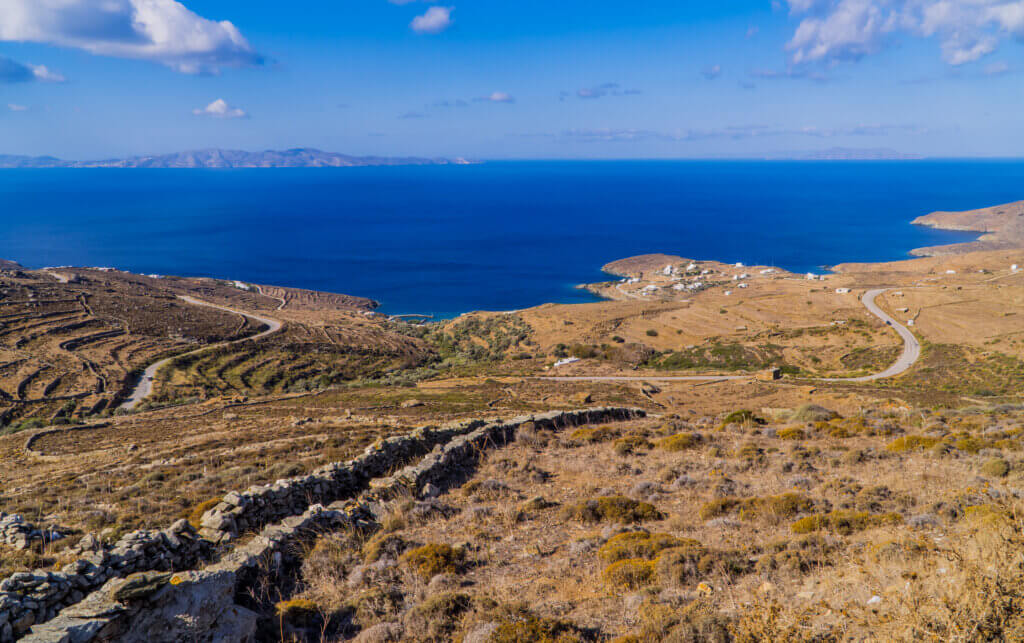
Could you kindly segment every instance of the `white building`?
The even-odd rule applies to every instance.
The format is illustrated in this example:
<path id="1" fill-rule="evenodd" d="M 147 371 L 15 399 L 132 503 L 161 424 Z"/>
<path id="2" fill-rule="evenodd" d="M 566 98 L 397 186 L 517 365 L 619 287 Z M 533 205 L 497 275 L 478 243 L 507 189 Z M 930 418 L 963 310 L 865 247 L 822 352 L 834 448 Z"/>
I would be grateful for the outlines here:
<path id="1" fill-rule="evenodd" d="M 738 288 L 744 289 L 748 288 L 748 284 L 744 283 L 740 283 L 739 285 L 738 283 Z"/>
<path id="2" fill-rule="evenodd" d="M 687 267 L 686 270 L 689 271 L 695 270 L 697 267 L 698 266 L 694 263 L 690 263 Z"/>
<path id="3" fill-rule="evenodd" d="M 569 357 L 560 360 L 556 362 L 553 366 L 556 368 L 562 366 L 574 363 L 580 361 L 580 359 L 576 357 Z"/>
<path id="4" fill-rule="evenodd" d="M 667 265 L 662 269 L 662 274 L 665 276 L 671 276 L 673 273 L 673 268 L 671 265 Z"/>
<path id="5" fill-rule="evenodd" d="M 851 292 L 851 288 L 837 288 L 836 291 L 837 294 L 847 294 Z"/>

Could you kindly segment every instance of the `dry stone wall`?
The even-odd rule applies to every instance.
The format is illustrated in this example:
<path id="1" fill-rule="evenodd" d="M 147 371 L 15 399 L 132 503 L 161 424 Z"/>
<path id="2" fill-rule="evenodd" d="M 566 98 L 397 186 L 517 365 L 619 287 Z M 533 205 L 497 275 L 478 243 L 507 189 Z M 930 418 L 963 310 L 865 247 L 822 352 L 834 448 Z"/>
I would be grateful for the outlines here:
<path id="1" fill-rule="evenodd" d="M 494 422 L 472 421 L 437 429 L 419 428 L 408 435 L 381 441 L 351 463 L 325 466 L 312 474 L 225 496 L 225 500 L 203 517 L 204 528 L 197 535 L 184 520 L 154 537 L 128 534 L 112 551 L 100 550 L 61 574 L 18 574 L 0 583 L 0 614 L 8 616 L 0 632 L 0 641 L 12 640 L 32 628 L 23 640 L 83 643 L 113 640 L 134 640 L 143 626 L 146 643 L 181 640 L 215 641 L 247 641 L 257 616 L 209 587 L 233 586 L 232 597 L 244 596 L 262 575 L 272 574 L 286 548 L 324 532 L 358 528 L 372 532 L 382 502 L 408 490 L 429 494 L 460 479 L 486 449 L 506 444 L 523 424 L 531 422 L 540 430 L 644 417 L 641 409 L 599 408 L 573 412 L 555 412 Z M 171 574 L 134 573 L 158 569 L 179 570 L 209 558 L 214 542 L 227 542 L 244 530 L 262 526 L 263 530 L 201 572 Z M 378 478 L 358 502 L 338 500 L 326 508 L 320 503 L 342 495 L 352 497 Z M 421 461 L 387 477 L 381 477 L 423 451 L 429 451 Z M 83 601 L 85 589 L 102 588 Z M 219 523 L 207 516 L 230 516 Z M 288 516 L 275 524 L 265 525 L 281 515 Z M 168 635 L 157 634 L 156 622 Z M 197 598 L 196 594 L 213 596 L 209 600 Z M 79 604 L 58 612 L 60 606 Z M 193 628 L 185 638 L 182 628 Z M 196 631 L 197 621 L 206 624 Z M 177 551 L 168 547 L 177 542 Z"/>

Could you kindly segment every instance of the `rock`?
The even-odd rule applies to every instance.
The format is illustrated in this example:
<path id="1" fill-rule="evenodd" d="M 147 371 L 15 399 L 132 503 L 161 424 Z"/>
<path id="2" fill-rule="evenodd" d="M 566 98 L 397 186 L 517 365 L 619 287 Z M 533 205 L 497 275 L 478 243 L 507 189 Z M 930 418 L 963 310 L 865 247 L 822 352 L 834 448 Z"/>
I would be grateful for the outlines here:
<path id="1" fill-rule="evenodd" d="M 180 641 L 212 641 L 234 643 L 250 640 L 255 628 L 256 615 L 235 605 L 233 600 L 236 575 L 230 572 L 216 572 L 184 572 L 173 575 L 175 580 L 163 584 L 149 599 L 146 608 L 133 618 L 130 629 L 118 639 L 121 643 L 170 643 Z M 197 637 L 196 633 L 206 634 Z"/>
<path id="2" fill-rule="evenodd" d="M 365 629 L 361 632 L 353 639 L 353 643 L 396 643 L 401 640 L 404 633 L 404 629 L 400 623 L 392 622 L 383 622 Z M 467 636 L 465 641 L 469 640 Z"/>
<path id="3" fill-rule="evenodd" d="M 426 405 L 420 400 L 416 399 L 409 399 L 401 403 L 401 408 L 404 409 L 422 407 Z"/>
<path id="4" fill-rule="evenodd" d="M 441 490 L 436 486 L 430 483 L 425 484 L 420 491 L 420 497 L 425 498 L 436 498 L 441 494 Z"/>
<path id="5" fill-rule="evenodd" d="M 173 575 L 169 573 L 157 573 L 143 572 L 128 576 L 123 584 L 113 593 L 113 598 L 119 602 L 128 602 L 145 598 L 167 586 Z"/>
<path id="6" fill-rule="evenodd" d="M 643 382 L 641 388 L 643 392 L 649 395 L 659 394 L 662 390 L 657 386 L 651 383 L 647 382 Z"/>

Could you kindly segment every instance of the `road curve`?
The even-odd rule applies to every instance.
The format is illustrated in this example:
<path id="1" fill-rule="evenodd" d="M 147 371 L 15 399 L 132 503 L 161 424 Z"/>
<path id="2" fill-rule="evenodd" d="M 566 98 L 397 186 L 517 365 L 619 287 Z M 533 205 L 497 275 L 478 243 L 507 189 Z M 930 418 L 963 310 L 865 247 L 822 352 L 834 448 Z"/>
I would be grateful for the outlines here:
<path id="1" fill-rule="evenodd" d="M 283 325 L 281 321 L 274 319 L 243 312 L 230 308 L 202 301 L 189 296 L 178 295 L 178 298 L 190 304 L 212 308 L 240 315 L 249 319 L 258 321 L 268 326 L 268 330 L 259 333 L 255 335 L 237 340 L 204 346 L 204 347 L 163 359 L 147 367 L 139 381 L 126 399 L 119 408 L 130 410 L 134 408 L 152 392 L 154 378 L 161 368 L 172 361 L 179 358 L 215 348 L 227 346 L 246 341 L 257 340 L 279 331 Z"/>
<path id="2" fill-rule="evenodd" d="M 876 374 L 853 378 L 822 378 L 822 381 L 845 382 L 866 382 L 889 378 L 903 373 L 911 368 L 920 357 L 921 351 L 920 343 L 911 331 L 884 312 L 875 303 L 876 297 L 889 289 L 887 288 L 869 290 L 865 293 L 861 300 L 870 313 L 892 327 L 903 340 L 904 348 L 902 355 L 886 370 Z"/>
<path id="3" fill-rule="evenodd" d="M 861 300 L 869 312 L 893 328 L 904 341 L 904 350 L 899 359 L 884 371 L 876 374 L 853 378 L 814 378 L 820 381 L 843 382 L 866 382 L 889 378 L 901 374 L 911 368 L 920 357 L 921 347 L 917 339 L 909 329 L 899 323 L 879 308 L 875 303 L 877 296 L 887 291 L 888 288 L 868 290 Z M 706 376 L 651 376 L 647 377 L 625 376 L 567 376 L 559 377 L 553 376 L 536 378 L 541 380 L 564 382 L 583 381 L 710 381 L 750 379 L 754 375 L 735 376 L 719 375 L 721 376 L 708 375 Z"/>

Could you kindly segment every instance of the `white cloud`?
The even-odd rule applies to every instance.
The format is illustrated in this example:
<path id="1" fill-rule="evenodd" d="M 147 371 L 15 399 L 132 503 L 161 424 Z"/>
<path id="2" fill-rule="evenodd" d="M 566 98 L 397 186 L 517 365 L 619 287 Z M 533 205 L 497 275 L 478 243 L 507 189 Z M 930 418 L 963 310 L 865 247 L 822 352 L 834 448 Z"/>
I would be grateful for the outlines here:
<path id="1" fill-rule="evenodd" d="M 223 99 L 217 99 L 204 108 L 194 109 L 192 114 L 203 116 L 208 116 L 216 118 L 236 119 L 241 118 L 248 118 L 248 114 L 244 110 L 230 105 Z"/>
<path id="2" fill-rule="evenodd" d="M 61 83 L 66 82 L 66 78 L 61 74 L 50 70 L 44 65 L 29 65 L 35 78 L 41 81 L 48 82 Z"/>
<path id="3" fill-rule="evenodd" d="M 790 14 L 802 18 L 787 46 L 794 64 L 854 60 L 881 50 L 900 34 L 938 40 L 944 60 L 953 66 L 976 61 L 995 51 L 1000 43 L 1010 37 L 1024 38 L 1024 0 L 788 0 Z"/>
<path id="4" fill-rule="evenodd" d="M 28 110 L 28 107 L 20 104 L 8 103 L 7 107 L 8 107 L 9 111 L 16 112 L 23 112 Z"/>
<path id="5" fill-rule="evenodd" d="M 223 66 L 261 65 L 264 61 L 230 21 L 217 22 L 200 17 L 175 0 L 0 0 L 0 41 L 33 42 L 84 50 L 95 55 L 153 61 L 184 73 L 215 73 Z"/>
<path id="6" fill-rule="evenodd" d="M 411 28 L 417 33 L 436 34 L 441 32 L 448 28 L 453 22 L 451 16 L 454 7 L 445 7 L 435 6 L 429 8 L 423 15 L 415 17 L 410 24 Z"/>
<path id="7" fill-rule="evenodd" d="M 65 82 L 65 77 L 58 73 L 53 72 L 43 65 L 28 65 L 0 56 L 0 83 L 14 83 L 38 81 L 53 82 Z"/>
<path id="8" fill-rule="evenodd" d="M 496 91 L 487 96 L 481 97 L 475 100 L 486 102 L 505 103 L 515 103 L 515 98 L 506 92 Z"/>

